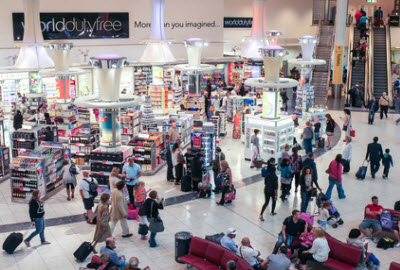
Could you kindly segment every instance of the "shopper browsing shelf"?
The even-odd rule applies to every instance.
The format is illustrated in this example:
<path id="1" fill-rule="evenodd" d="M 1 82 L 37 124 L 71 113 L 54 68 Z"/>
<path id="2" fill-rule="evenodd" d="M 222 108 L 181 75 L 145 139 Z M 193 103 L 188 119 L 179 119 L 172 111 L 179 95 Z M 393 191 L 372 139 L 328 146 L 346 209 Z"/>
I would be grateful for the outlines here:
<path id="1" fill-rule="evenodd" d="M 79 172 L 79 171 L 75 164 L 69 164 L 68 160 L 63 160 L 63 166 L 61 172 L 61 176 L 63 180 L 64 187 L 66 188 L 67 198 L 68 202 L 71 198 L 74 198 L 75 186 L 76 188 L 77 184 L 76 176 Z"/>
<path id="2" fill-rule="evenodd" d="M 137 164 L 134 162 L 134 158 L 130 157 L 128 160 L 128 164 L 123 165 L 122 175 L 125 179 L 128 191 L 129 197 L 129 203 L 133 205 L 134 205 L 134 185 L 140 181 L 139 179 L 142 175 L 141 167 Z"/>
<path id="3" fill-rule="evenodd" d="M 177 128 L 176 122 L 172 122 L 171 127 L 168 131 L 169 139 L 170 143 L 172 144 L 176 142 L 179 138 L 180 136 L 179 132 Z"/>

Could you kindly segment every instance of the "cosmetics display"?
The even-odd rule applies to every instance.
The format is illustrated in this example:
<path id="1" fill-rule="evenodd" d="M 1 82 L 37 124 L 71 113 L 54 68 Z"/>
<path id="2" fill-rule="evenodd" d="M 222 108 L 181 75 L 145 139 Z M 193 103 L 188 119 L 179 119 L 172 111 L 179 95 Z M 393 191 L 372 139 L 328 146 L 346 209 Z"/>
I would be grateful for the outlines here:
<path id="1" fill-rule="evenodd" d="M 36 127 L 30 130 L 26 129 L 20 129 L 16 131 L 11 134 L 11 141 L 12 157 L 16 157 L 18 156 L 20 151 L 30 151 L 34 150 L 38 148 L 39 137 L 42 136 L 42 128 L 40 127 Z"/>
<path id="2" fill-rule="evenodd" d="M 80 124 L 79 126 L 78 120 L 77 113 L 78 115 L 78 110 L 76 106 L 70 103 L 68 104 L 59 103 L 55 103 L 49 111 L 52 121 L 58 128 L 58 133 L 59 141 L 68 144 L 70 137 L 75 134 L 79 132 Z"/>
<path id="3" fill-rule="evenodd" d="M 255 97 L 250 97 L 232 96 L 228 98 L 227 117 L 228 121 L 229 121 L 233 122 L 234 116 L 238 110 L 241 112 L 243 111 L 244 104 L 246 104 L 248 106 L 252 106 L 256 104 L 256 100 Z"/>
<path id="4" fill-rule="evenodd" d="M 40 106 L 42 103 L 46 103 L 46 93 L 27 93 L 26 96 L 27 109 L 25 111 L 24 119 L 26 119 L 34 115 L 36 110 L 40 108 Z"/>
<path id="5" fill-rule="evenodd" d="M 169 114 L 169 119 L 165 120 L 162 121 L 162 131 L 166 133 L 168 133 L 168 132 L 171 127 L 172 122 L 174 122 L 177 124 L 177 128 L 180 135 L 181 143 L 181 147 L 185 147 L 190 143 L 191 139 L 191 135 L 193 124 L 193 115 L 189 114 L 171 114 L 170 116 Z"/>
<path id="6" fill-rule="evenodd" d="M 152 85 L 150 86 L 149 87 L 149 93 L 154 114 L 161 115 L 165 115 L 168 111 L 168 93 L 167 88 L 163 86 L 158 86 Z"/>
<path id="7" fill-rule="evenodd" d="M 81 107 L 77 107 L 78 118 L 77 119 L 80 126 L 83 125 L 90 125 L 90 110 L 86 108 Z"/>
<path id="8" fill-rule="evenodd" d="M 161 159 L 160 155 L 160 151 L 165 147 L 167 142 L 165 133 L 155 132 L 150 132 L 148 133 L 141 133 L 129 142 L 128 145 L 132 147 L 133 155 L 136 163 L 141 165 L 142 171 L 145 176 L 153 175 L 159 171 L 165 164 L 165 161 Z"/>
<path id="9" fill-rule="evenodd" d="M 140 115 L 141 115 L 140 111 L 128 111 L 130 112 L 123 113 L 121 112 L 120 116 L 121 132 L 121 136 L 122 144 L 127 144 L 134 136 L 140 132 L 141 119 Z"/>
<path id="10" fill-rule="evenodd" d="M 215 112 L 215 115 L 219 117 L 219 136 L 222 137 L 226 135 L 227 133 L 227 116 L 226 112 L 222 110 L 219 110 Z"/>
<path id="11" fill-rule="evenodd" d="M 134 67 L 134 73 L 135 91 L 142 95 L 147 95 L 148 85 L 152 84 L 152 70 L 151 66 L 136 66 L 138 67 Z"/>
<path id="12" fill-rule="evenodd" d="M 0 147 L 0 183 L 6 180 L 10 177 L 10 151 L 8 147 Z"/>
<path id="13" fill-rule="evenodd" d="M 11 166 L 11 186 L 12 202 L 26 202 L 30 200 L 33 190 L 38 189 L 41 191 L 42 199 L 47 199 L 56 194 L 59 190 L 63 188 L 62 184 L 63 182 L 60 173 L 62 166 L 62 162 L 64 159 L 64 150 L 61 143 L 43 143 L 37 150 L 26 152 L 21 152 L 19 156 L 12 159 Z"/>
<path id="14" fill-rule="evenodd" d="M 199 120 L 203 120 L 205 116 L 204 102 L 202 96 L 186 96 L 184 100 L 184 106 L 188 112 L 194 116 L 194 119 Z"/>
<path id="15" fill-rule="evenodd" d="M 214 124 L 214 134 L 215 134 L 217 139 L 219 138 L 220 130 L 220 117 L 218 116 L 212 116 L 210 120 L 210 122 Z"/>
<path id="16" fill-rule="evenodd" d="M 150 128 L 157 128 L 157 121 L 156 121 L 152 107 L 152 106 L 149 102 L 145 101 L 147 102 L 143 105 L 143 109 L 141 117 L 141 122 L 142 128 L 143 130 L 147 130 Z"/>
<path id="17" fill-rule="evenodd" d="M 81 128 L 78 133 L 71 136 L 69 142 L 69 148 L 71 152 L 71 160 L 77 165 L 84 166 L 89 166 L 89 162 L 91 153 L 95 149 L 99 147 L 99 138 L 98 129 L 91 129 Z"/>
<path id="18" fill-rule="evenodd" d="M 181 87 L 176 87 L 178 88 L 173 88 L 173 107 L 175 108 L 179 108 L 182 103 L 183 97 L 183 88 Z"/>

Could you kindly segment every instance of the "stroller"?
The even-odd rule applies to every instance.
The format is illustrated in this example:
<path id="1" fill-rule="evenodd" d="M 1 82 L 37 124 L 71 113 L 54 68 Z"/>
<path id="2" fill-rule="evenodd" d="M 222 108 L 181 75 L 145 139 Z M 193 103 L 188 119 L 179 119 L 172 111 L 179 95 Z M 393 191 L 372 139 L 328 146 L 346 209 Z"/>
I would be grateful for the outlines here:
<path id="1" fill-rule="evenodd" d="M 330 216 L 328 219 L 328 224 L 332 226 L 333 228 L 337 228 L 339 225 L 343 225 L 344 223 L 344 221 L 340 218 L 340 214 L 337 210 L 332 201 L 328 199 L 328 198 L 323 192 L 319 193 L 316 200 L 316 204 L 319 210 L 321 208 L 323 203 L 327 201 L 329 201 L 332 205 L 330 209 L 328 210 L 330 215 Z"/>

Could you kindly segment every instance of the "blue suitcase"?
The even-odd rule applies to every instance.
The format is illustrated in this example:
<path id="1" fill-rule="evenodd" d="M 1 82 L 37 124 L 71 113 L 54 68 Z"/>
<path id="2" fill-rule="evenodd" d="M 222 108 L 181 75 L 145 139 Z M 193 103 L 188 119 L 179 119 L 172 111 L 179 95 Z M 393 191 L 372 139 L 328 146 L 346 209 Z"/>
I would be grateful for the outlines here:
<path id="1" fill-rule="evenodd" d="M 366 166 L 364 166 L 365 160 L 364 161 L 361 167 L 359 167 L 359 168 L 355 176 L 356 176 L 357 179 L 364 180 L 367 172 L 368 164 L 368 160 Z"/>

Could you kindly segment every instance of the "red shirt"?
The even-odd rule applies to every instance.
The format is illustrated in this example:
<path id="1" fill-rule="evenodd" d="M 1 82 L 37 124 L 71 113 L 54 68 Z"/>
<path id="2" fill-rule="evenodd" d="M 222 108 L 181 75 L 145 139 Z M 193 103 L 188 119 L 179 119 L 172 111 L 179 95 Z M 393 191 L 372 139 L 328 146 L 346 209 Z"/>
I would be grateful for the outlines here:
<path id="1" fill-rule="evenodd" d="M 355 15 L 356 22 L 357 21 L 359 21 L 362 16 L 362 14 L 359 10 Z"/>
<path id="2" fill-rule="evenodd" d="M 367 209 L 367 208 L 371 211 L 377 212 L 378 211 L 383 210 L 383 207 L 381 205 L 375 206 L 372 204 L 368 204 L 365 209 Z M 380 218 L 379 215 L 365 214 L 365 217 L 368 218 L 373 218 L 378 219 Z"/>

